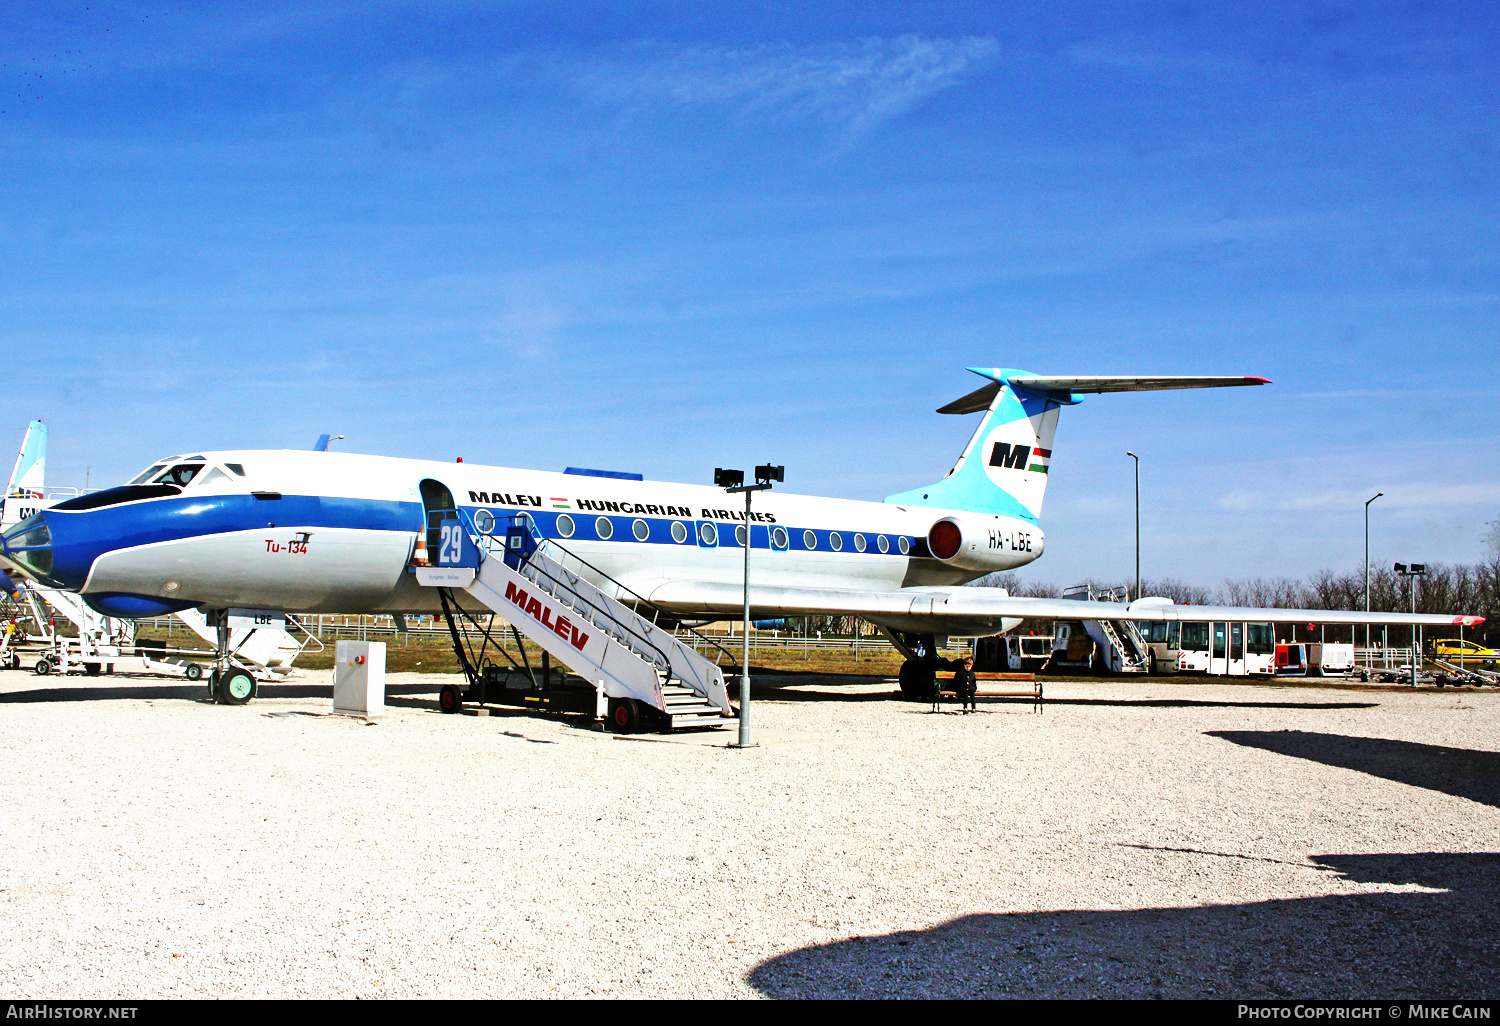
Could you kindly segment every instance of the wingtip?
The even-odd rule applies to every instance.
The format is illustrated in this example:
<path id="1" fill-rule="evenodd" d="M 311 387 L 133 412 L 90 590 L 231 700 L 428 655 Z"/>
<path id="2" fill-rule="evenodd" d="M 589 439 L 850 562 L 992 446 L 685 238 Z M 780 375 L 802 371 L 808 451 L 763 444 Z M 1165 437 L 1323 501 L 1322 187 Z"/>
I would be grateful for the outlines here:
<path id="1" fill-rule="evenodd" d="M 1245 380 L 1248 382 L 1259 385 L 1265 385 L 1273 383 L 1270 379 L 1256 376 L 1247 376 Z"/>

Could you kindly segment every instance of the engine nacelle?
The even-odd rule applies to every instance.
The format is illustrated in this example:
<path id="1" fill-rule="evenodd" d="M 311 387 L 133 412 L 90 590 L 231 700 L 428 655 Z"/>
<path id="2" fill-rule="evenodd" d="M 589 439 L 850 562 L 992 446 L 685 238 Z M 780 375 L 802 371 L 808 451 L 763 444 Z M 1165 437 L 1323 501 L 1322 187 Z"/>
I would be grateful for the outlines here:
<path id="1" fill-rule="evenodd" d="M 927 540 L 928 549 L 933 557 L 950 566 L 981 572 L 1005 570 L 1025 565 L 1039 556 L 1044 549 L 1043 532 L 1034 525 L 1006 517 L 975 515 L 950 515 L 937 520 L 929 530 Z"/>

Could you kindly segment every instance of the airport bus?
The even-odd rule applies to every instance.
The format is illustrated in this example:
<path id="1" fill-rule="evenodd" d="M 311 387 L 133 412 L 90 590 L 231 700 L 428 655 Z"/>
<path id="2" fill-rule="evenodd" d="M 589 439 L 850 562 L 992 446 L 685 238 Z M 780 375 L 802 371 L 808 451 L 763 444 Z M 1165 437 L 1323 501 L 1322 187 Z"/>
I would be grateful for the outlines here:
<path id="1" fill-rule="evenodd" d="M 1231 621 L 1188 621 L 1181 623 L 1176 662 L 1177 672 L 1227 676 L 1276 675 L 1274 624 Z"/>

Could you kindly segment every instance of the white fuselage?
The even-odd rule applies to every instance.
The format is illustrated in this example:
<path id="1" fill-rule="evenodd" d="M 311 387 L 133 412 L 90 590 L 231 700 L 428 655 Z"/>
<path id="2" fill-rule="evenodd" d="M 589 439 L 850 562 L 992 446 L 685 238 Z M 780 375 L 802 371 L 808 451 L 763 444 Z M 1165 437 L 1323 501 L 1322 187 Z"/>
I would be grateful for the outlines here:
<path id="1" fill-rule="evenodd" d="M 53 536 L 54 584 L 85 592 L 146 596 L 209 607 L 250 607 L 302 612 L 430 612 L 438 599 L 408 572 L 425 519 L 423 486 L 450 494 L 455 505 L 485 525 L 493 515 L 502 534 L 507 518 L 525 512 L 541 532 L 643 596 L 663 582 L 741 582 L 745 553 L 735 531 L 745 523 L 744 498 L 715 487 L 338 453 L 290 451 L 218 452 L 195 454 L 203 469 L 178 494 L 121 501 L 88 509 L 44 511 Z M 864 591 L 962 584 L 988 571 L 1024 565 L 1042 553 L 1043 535 L 1032 521 L 964 512 L 960 516 L 987 529 L 990 547 L 985 570 L 958 568 L 927 555 L 927 531 L 947 510 L 800 495 L 771 490 L 753 495 L 750 573 L 756 584 Z M 183 464 L 193 456 L 160 461 L 160 465 Z"/>

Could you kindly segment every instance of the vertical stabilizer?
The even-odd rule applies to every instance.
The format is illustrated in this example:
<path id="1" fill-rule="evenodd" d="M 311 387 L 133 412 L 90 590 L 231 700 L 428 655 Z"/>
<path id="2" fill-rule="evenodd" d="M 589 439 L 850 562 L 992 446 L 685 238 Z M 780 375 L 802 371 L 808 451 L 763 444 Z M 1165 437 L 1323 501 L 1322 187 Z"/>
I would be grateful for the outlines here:
<path id="1" fill-rule="evenodd" d="M 943 414 L 963 414 L 984 411 L 984 417 L 953 468 L 940 482 L 886 498 L 887 503 L 1007 515 L 1034 521 L 1039 518 L 1049 472 L 1057 418 L 1061 406 L 1081 402 L 1080 393 L 1109 393 L 1270 385 L 1268 378 L 1249 376 L 1113 375 L 1075 376 L 1044 376 L 1010 368 L 967 368 L 989 381 L 982 387 L 936 411 Z"/>
<path id="2" fill-rule="evenodd" d="M 1060 407 L 1077 401 L 1070 393 L 1033 390 L 1014 385 L 1011 377 L 1028 376 L 1028 372 L 1008 368 L 968 369 L 991 380 L 989 384 L 937 411 L 943 413 L 984 412 L 984 416 L 954 466 L 942 480 L 931 485 L 887 497 L 887 503 L 991 513 L 1036 521 L 1040 515 L 1047 482 L 1054 436 Z"/>
<path id="3" fill-rule="evenodd" d="M 5 490 L 3 504 L 0 508 L 0 529 L 25 518 L 41 508 L 45 485 L 45 470 L 47 439 L 47 429 L 41 421 L 32 421 L 27 428 L 20 451 Z"/>

